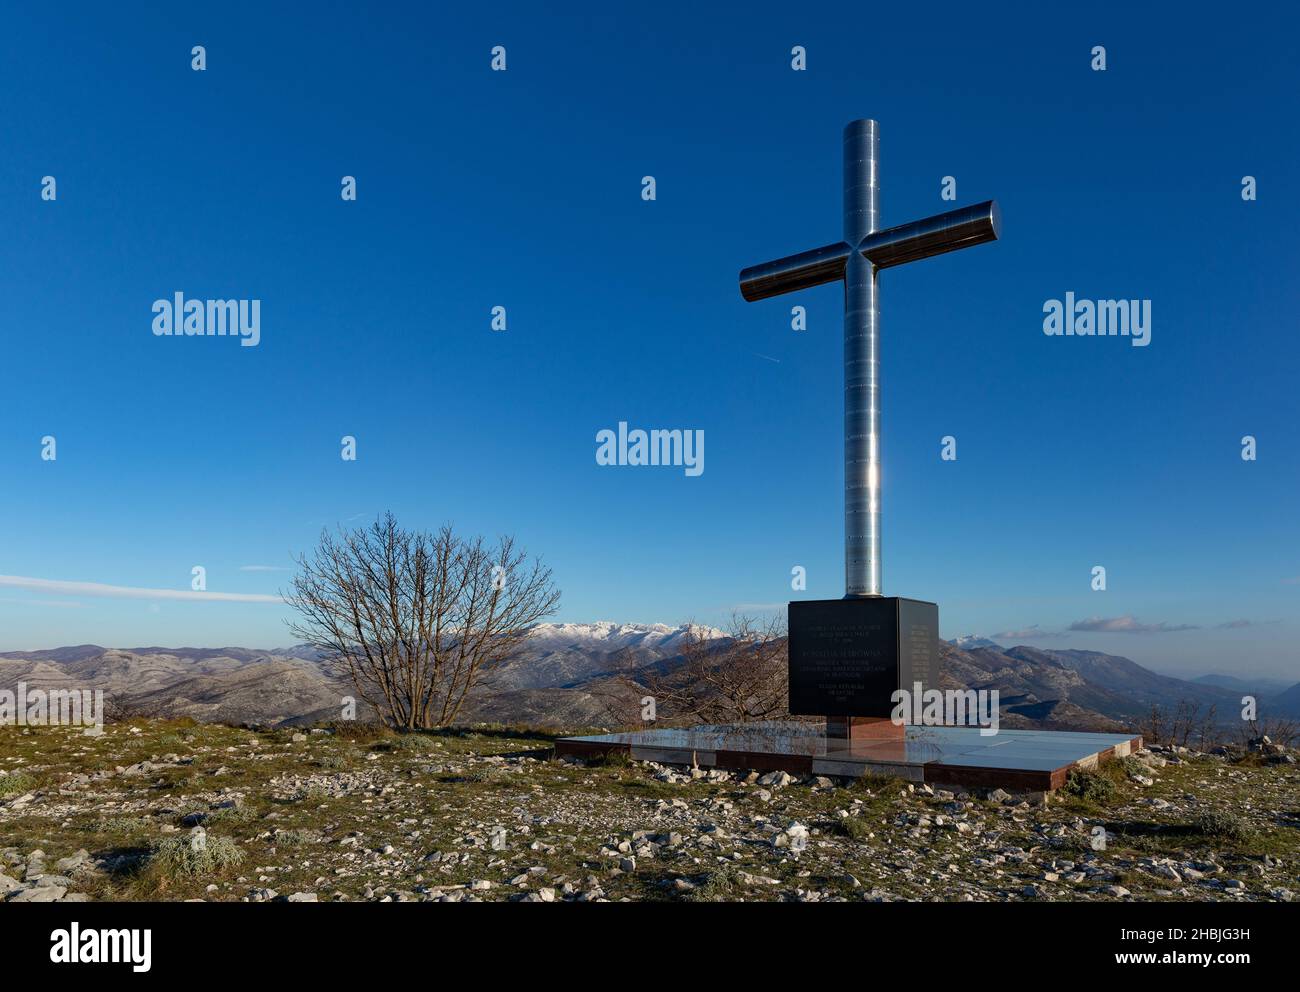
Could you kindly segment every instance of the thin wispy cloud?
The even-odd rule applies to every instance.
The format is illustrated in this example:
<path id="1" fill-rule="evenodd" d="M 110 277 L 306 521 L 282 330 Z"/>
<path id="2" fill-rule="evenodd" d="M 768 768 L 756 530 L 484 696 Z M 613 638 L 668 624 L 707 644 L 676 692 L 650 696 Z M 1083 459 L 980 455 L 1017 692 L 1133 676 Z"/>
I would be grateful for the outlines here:
<path id="1" fill-rule="evenodd" d="M 1281 622 L 1278 620 L 1253 620 L 1244 618 L 1227 621 L 1216 625 L 1216 629 L 1237 629 L 1265 625 L 1275 624 Z"/>
<path id="2" fill-rule="evenodd" d="M 283 603 L 282 597 L 274 595 L 150 588 L 36 578 L 19 576 L 0 575 L 0 587 L 16 588 L 41 593 L 58 595 L 155 600 L 170 600 L 207 602 Z"/>
<path id="3" fill-rule="evenodd" d="M 1130 614 L 1113 618 L 1092 617 L 1072 623 L 1068 629 L 1074 631 L 1103 632 L 1111 632 L 1141 634 L 1175 632 L 1200 629 L 1197 625 L 1189 625 L 1185 624 L 1173 625 L 1163 622 L 1151 624 L 1140 622 Z"/>

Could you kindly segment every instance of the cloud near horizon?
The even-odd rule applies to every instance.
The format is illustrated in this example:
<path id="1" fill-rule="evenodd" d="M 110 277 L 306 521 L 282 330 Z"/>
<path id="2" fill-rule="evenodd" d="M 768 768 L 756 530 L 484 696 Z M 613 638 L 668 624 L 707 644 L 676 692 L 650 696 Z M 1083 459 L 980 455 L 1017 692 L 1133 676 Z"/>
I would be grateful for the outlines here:
<path id="1" fill-rule="evenodd" d="M 0 586 L 58 595 L 84 596 L 154 600 L 171 600 L 208 602 L 283 603 L 283 597 L 272 595 L 150 588 L 113 585 L 97 583 L 55 580 L 18 576 L 0 575 Z"/>
<path id="2" fill-rule="evenodd" d="M 1133 615 L 1125 615 L 1113 618 L 1092 617 L 1072 623 L 1068 629 L 1073 631 L 1133 633 L 1137 634 L 1150 633 L 1175 632 L 1200 629 L 1200 626 L 1187 624 L 1171 625 L 1164 622 L 1152 624 L 1141 623 Z"/>
<path id="3" fill-rule="evenodd" d="M 1017 630 L 1004 631 L 993 634 L 990 639 L 997 641 L 1006 640 L 1024 640 L 1040 638 L 1052 638 L 1066 636 L 1060 632 L 1044 630 L 1037 624 Z"/>

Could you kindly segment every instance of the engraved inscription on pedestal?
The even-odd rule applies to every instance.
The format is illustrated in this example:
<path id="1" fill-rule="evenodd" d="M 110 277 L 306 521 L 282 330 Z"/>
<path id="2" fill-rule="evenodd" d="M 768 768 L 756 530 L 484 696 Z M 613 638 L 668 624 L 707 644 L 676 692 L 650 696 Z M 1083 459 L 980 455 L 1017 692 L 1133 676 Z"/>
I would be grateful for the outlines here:
<path id="1" fill-rule="evenodd" d="M 900 652 L 900 687 L 913 691 L 915 683 L 920 682 L 923 690 L 937 686 L 939 675 L 939 657 L 937 608 L 935 604 L 901 598 L 898 602 Z"/>
<path id="2" fill-rule="evenodd" d="M 892 694 L 900 687 L 911 689 L 915 680 L 927 687 L 938 677 L 937 608 L 935 604 L 887 596 L 853 599 L 790 602 L 789 610 L 789 673 L 790 713 L 800 715 L 888 717 L 893 710 Z"/>

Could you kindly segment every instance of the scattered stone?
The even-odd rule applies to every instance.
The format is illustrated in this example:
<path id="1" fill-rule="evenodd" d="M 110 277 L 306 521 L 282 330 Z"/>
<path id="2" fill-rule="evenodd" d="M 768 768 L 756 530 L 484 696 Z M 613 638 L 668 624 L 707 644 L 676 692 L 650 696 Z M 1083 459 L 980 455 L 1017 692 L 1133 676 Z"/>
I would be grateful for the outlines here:
<path id="1" fill-rule="evenodd" d="M 22 889 L 9 896 L 7 902 L 12 903 L 43 903 L 54 902 L 62 900 L 67 891 L 63 886 L 34 886 Z"/>
<path id="2" fill-rule="evenodd" d="M 55 863 L 55 870 L 62 874 L 69 874 L 88 862 L 90 858 L 89 852 L 84 849 L 79 849 L 74 855 L 61 859 Z"/>
<path id="3" fill-rule="evenodd" d="M 416 749 L 390 749 L 332 733 L 300 734 L 312 746 L 288 748 L 283 730 L 246 732 L 209 746 L 203 729 L 180 733 L 185 746 L 153 744 L 154 725 L 147 723 L 145 741 L 111 726 L 103 742 L 68 734 L 19 761 L 0 751 L 0 773 L 31 772 L 43 785 L 16 807 L 12 793 L 0 802 L 0 844 L 25 844 L 0 848 L 0 901 L 85 901 L 107 875 L 129 874 L 152 838 L 169 836 L 188 852 L 215 855 L 228 842 L 264 861 L 236 880 L 237 868 L 217 867 L 167 897 L 272 901 L 598 901 L 639 899 L 648 885 L 668 899 L 804 901 L 1194 899 L 1232 901 L 1296 901 L 1294 771 L 1257 747 L 1254 762 L 1236 745 L 1215 761 L 1173 747 L 1139 753 L 1104 810 L 993 788 L 978 803 L 960 789 L 878 782 L 853 783 L 821 775 L 697 769 L 641 761 L 617 770 L 601 764 L 542 761 L 501 735 L 477 738 L 472 731 Z M 1234 836 L 1196 833 L 1182 846 L 1172 832 L 1157 849 L 1126 833 L 1108 836 L 1102 822 L 1154 822 L 1175 829 L 1194 823 L 1201 812 L 1225 809 L 1288 846 L 1256 856 Z M 1178 762 L 1177 788 L 1145 789 L 1163 779 L 1156 769 Z M 227 781 L 210 778 L 219 755 Z M 53 853 L 29 849 L 37 836 Z M 464 787 L 439 789 L 447 779 Z"/>
<path id="4" fill-rule="evenodd" d="M 798 853 L 806 849 L 808 842 L 809 833 L 807 827 L 797 822 L 791 824 L 785 831 L 791 851 Z"/>

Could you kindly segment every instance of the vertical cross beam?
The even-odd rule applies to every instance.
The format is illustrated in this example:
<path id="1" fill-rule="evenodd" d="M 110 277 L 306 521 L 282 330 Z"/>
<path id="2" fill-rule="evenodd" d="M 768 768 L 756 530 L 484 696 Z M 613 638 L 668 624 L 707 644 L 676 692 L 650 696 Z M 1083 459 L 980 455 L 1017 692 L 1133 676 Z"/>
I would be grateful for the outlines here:
<path id="1" fill-rule="evenodd" d="M 845 597 L 878 596 L 882 594 L 880 468 L 880 392 L 879 315 L 876 266 L 859 251 L 851 251 L 844 272 L 844 491 Z M 879 228 L 878 134 L 875 120 L 852 120 L 843 133 L 843 231 L 846 244 L 855 247 Z"/>
<path id="2" fill-rule="evenodd" d="M 881 421 L 878 273 L 884 269 L 998 239 L 1001 219 L 995 202 L 988 201 L 882 230 L 879 226 L 878 124 L 865 118 L 848 123 L 843 133 L 843 241 L 745 268 L 738 278 L 743 299 L 753 302 L 843 279 L 844 283 L 844 333 L 845 599 L 882 596 L 881 499 Z"/>

